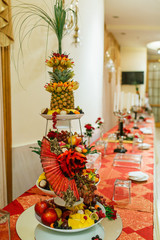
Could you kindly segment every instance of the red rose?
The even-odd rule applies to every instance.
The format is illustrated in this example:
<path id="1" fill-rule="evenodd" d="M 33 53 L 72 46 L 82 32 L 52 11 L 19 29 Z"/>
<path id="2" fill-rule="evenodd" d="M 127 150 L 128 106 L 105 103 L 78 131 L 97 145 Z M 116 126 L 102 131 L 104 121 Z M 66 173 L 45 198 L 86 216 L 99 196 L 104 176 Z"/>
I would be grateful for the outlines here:
<path id="1" fill-rule="evenodd" d="M 130 114 L 129 116 L 125 117 L 128 119 L 131 119 L 132 118 Z"/>
<path id="2" fill-rule="evenodd" d="M 113 214 L 111 218 L 114 220 L 117 219 L 117 211 L 115 210 L 113 210 Z"/>
<path id="3" fill-rule="evenodd" d="M 101 120 L 100 116 L 99 119 L 98 117 L 95 123 L 97 123 Z"/>
<path id="4" fill-rule="evenodd" d="M 136 134 L 134 137 L 135 138 L 139 138 Z"/>
<path id="5" fill-rule="evenodd" d="M 87 130 L 91 130 L 92 128 L 91 124 L 86 124 L 85 127 Z"/>

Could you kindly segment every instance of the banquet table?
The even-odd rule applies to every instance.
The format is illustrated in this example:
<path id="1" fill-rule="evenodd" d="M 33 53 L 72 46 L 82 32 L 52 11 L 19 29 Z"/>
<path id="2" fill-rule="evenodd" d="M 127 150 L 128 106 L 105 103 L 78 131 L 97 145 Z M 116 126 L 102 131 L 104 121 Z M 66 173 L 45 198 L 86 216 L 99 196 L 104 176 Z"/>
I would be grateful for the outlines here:
<path id="1" fill-rule="evenodd" d="M 141 154 L 143 159 L 142 164 L 140 171 L 147 173 L 149 176 L 149 180 L 142 182 L 138 182 L 132 181 L 131 186 L 131 203 L 123 205 L 119 205 L 115 203 L 115 208 L 122 220 L 123 228 L 118 240 L 153 240 L 153 215 L 154 211 L 153 206 L 153 198 L 154 194 L 153 190 L 154 186 L 154 118 L 149 118 L 150 120 L 142 123 L 142 126 L 148 127 L 152 129 L 152 134 L 143 134 L 143 142 L 150 144 L 150 148 L 147 150 L 136 150 L 136 154 Z M 120 179 L 128 180 L 128 173 L 132 171 L 137 171 L 137 169 L 122 167 L 113 167 L 113 159 L 116 153 L 113 152 L 114 144 L 108 143 L 107 154 L 103 156 L 102 161 L 101 167 L 99 171 L 100 176 L 101 180 L 98 186 L 97 192 L 104 197 L 108 203 L 112 202 L 114 183 L 117 178 Z M 17 198 L 3 209 L 6 210 L 10 213 L 10 219 L 11 239 L 16 240 L 20 239 L 16 231 L 16 223 L 18 218 L 24 211 L 37 202 L 41 199 L 41 200 L 50 198 L 50 196 L 47 196 L 35 186 L 33 187 Z M 126 150 L 127 148 L 127 153 L 133 154 L 132 147 L 132 143 L 124 143 Z M 114 132 L 117 130 L 117 126 L 116 126 L 104 134 L 105 139 L 109 134 Z M 6 233 L 0 232 L 0 239 L 5 240 L 5 234 Z M 126 128 L 130 128 L 134 125 L 132 123 Z M 140 133 L 140 130 L 134 130 Z"/>

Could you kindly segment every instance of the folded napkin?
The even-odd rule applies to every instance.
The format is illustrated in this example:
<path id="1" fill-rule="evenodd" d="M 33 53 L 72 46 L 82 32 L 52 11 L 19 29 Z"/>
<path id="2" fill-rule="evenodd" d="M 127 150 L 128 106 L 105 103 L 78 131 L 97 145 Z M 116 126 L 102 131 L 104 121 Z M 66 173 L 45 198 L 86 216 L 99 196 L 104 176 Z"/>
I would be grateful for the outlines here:
<path id="1" fill-rule="evenodd" d="M 129 172 L 128 176 L 129 174 L 129 179 L 137 181 L 143 181 L 148 180 L 149 176 L 147 174 L 140 171 L 135 171 L 133 172 Z"/>
<path id="2" fill-rule="evenodd" d="M 150 128 L 140 128 L 140 131 L 144 133 L 142 134 L 152 134 L 152 129 Z"/>
<path id="3" fill-rule="evenodd" d="M 147 118 L 146 123 L 152 123 L 152 120 L 148 119 Z"/>
<path id="4" fill-rule="evenodd" d="M 138 148 L 144 150 L 148 150 L 149 149 L 151 145 L 146 143 L 140 143 L 138 146 Z"/>

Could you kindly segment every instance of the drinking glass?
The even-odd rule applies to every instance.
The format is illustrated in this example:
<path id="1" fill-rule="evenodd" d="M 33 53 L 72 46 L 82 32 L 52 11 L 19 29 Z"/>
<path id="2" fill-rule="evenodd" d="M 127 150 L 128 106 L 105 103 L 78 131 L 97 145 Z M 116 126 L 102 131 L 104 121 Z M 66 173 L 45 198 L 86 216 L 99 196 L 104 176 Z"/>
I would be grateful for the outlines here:
<path id="1" fill-rule="evenodd" d="M 0 209 L 0 239 L 3 240 L 9 240 L 11 239 L 10 232 L 10 213 L 6 211 Z"/>
<path id="2" fill-rule="evenodd" d="M 117 137 L 115 133 L 111 133 L 113 134 L 109 134 L 106 140 L 108 143 L 106 149 L 106 154 L 113 154 L 114 152 L 115 147 L 116 149 L 117 143 Z"/>
<path id="3" fill-rule="evenodd" d="M 128 180 L 116 179 L 114 185 L 113 199 L 113 201 L 121 203 L 126 203 L 124 204 L 131 203 L 131 180 Z"/>
<path id="4" fill-rule="evenodd" d="M 86 168 L 95 169 L 96 169 L 98 173 L 99 168 L 100 170 L 101 164 L 101 160 L 102 156 L 101 152 L 96 152 L 98 153 L 90 154 L 89 154 L 86 156 L 87 158 Z"/>

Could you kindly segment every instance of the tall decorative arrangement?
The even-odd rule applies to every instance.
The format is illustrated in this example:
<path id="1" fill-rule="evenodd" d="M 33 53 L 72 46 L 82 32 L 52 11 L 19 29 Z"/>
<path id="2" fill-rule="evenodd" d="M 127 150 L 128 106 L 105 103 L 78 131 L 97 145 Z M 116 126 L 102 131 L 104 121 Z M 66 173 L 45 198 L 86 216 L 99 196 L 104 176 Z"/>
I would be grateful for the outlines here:
<path id="1" fill-rule="evenodd" d="M 20 26 L 20 35 L 22 38 L 22 43 L 28 33 L 41 24 L 37 21 L 31 30 L 27 32 L 23 37 L 22 26 L 24 27 L 28 20 L 34 16 L 38 17 L 38 19 L 43 21 L 44 24 L 56 34 L 58 42 L 58 52 L 52 52 L 48 59 L 46 61 L 46 65 L 53 69 L 50 72 L 49 70 L 50 82 L 45 85 L 46 91 L 50 92 L 51 96 L 50 109 L 58 111 L 58 114 L 62 110 L 70 109 L 74 109 L 74 95 L 73 91 L 78 89 L 79 85 L 77 81 L 73 81 L 72 79 L 74 75 L 74 71 L 72 69 L 74 65 L 73 61 L 68 54 L 62 52 L 62 40 L 64 35 L 68 33 L 68 25 L 66 28 L 67 16 L 68 12 L 71 12 L 74 17 L 75 13 L 71 8 L 65 9 L 63 0 L 56 0 L 54 7 L 54 12 L 53 16 L 50 10 L 46 11 L 42 8 L 34 4 L 24 3 L 18 5 L 22 11 L 17 14 L 22 14 L 24 18 Z M 73 23 L 72 24 L 74 27 L 74 18 L 72 18 Z"/>

